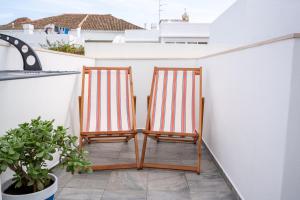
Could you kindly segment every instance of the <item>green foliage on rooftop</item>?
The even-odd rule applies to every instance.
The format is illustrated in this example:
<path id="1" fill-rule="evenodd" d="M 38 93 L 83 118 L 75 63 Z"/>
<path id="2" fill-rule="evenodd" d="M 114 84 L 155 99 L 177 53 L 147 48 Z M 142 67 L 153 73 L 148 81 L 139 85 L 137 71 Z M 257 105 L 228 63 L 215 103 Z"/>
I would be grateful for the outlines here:
<path id="1" fill-rule="evenodd" d="M 66 43 L 63 41 L 50 42 L 47 38 L 47 44 L 45 45 L 41 45 L 41 47 L 47 49 L 62 52 L 74 54 L 80 55 L 84 55 L 85 50 L 83 45 L 78 45 Z"/>

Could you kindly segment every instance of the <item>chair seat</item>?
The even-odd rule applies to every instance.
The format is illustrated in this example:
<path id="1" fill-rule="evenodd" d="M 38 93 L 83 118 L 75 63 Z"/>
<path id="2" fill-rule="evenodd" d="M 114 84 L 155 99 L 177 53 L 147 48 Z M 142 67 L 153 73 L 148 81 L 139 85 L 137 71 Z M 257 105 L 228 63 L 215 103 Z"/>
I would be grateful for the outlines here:
<path id="1" fill-rule="evenodd" d="M 86 74 L 83 91 L 83 94 L 85 101 L 82 102 L 83 106 L 83 122 L 82 133 L 91 132 L 120 131 L 133 131 L 132 122 L 132 102 L 130 86 L 128 74 L 128 70 L 107 70 L 89 70 L 87 74 Z"/>
<path id="2" fill-rule="evenodd" d="M 151 112 L 150 117 L 150 130 L 153 131 L 169 132 L 186 133 L 194 133 L 196 122 L 195 120 L 196 116 L 195 112 L 196 108 L 196 102 L 195 97 L 196 93 L 195 80 L 196 79 L 194 71 L 188 71 L 180 70 L 182 71 L 162 70 L 158 70 L 155 77 L 153 93 L 151 94 L 152 98 Z"/>

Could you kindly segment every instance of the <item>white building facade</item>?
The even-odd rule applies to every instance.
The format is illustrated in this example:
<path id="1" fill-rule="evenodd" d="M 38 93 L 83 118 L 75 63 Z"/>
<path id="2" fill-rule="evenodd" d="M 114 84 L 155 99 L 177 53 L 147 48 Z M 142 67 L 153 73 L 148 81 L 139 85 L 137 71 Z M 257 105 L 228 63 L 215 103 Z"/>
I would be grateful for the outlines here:
<path id="1" fill-rule="evenodd" d="M 209 24 L 203 23 L 189 23 L 188 21 L 180 20 L 162 20 L 159 25 L 159 29 L 143 30 L 125 30 L 125 35 L 124 35 L 126 43 L 157 43 L 178 44 L 207 44 L 209 39 Z"/>

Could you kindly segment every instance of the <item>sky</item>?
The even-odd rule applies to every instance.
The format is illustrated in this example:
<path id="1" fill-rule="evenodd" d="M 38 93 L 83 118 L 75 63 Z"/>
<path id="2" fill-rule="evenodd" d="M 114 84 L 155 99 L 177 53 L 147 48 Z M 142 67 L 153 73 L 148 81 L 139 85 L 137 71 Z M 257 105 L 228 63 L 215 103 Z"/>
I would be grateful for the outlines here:
<path id="1" fill-rule="evenodd" d="M 116 17 L 120 18 L 143 27 L 145 23 L 149 24 L 158 22 L 158 16 L 159 0 L 0 0 L 0 24 L 5 24 L 10 22 L 19 17 L 28 17 L 32 19 L 37 19 L 45 17 L 57 15 L 65 13 L 79 13 L 102 14 L 111 14 Z M 237 0 L 161 0 L 161 19 L 180 19 L 183 13 L 185 8 L 190 17 L 191 22 L 211 23 L 220 15 L 233 4 Z"/>

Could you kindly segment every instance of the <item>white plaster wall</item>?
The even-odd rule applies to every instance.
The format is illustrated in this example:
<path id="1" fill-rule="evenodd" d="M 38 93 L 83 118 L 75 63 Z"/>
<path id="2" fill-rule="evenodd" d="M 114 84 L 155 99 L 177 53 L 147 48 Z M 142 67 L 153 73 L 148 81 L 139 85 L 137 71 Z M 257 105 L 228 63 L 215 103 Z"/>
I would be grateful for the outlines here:
<path id="1" fill-rule="evenodd" d="M 237 2 L 214 21 L 210 27 L 210 44 L 214 44 L 230 46 L 242 45 L 281 36 L 292 33 L 300 32 L 300 20 L 296 20 L 300 18 L 300 0 L 263 0 L 265 1 L 257 0 L 237 0 Z"/>
<path id="2" fill-rule="evenodd" d="M 125 30 L 125 41 L 128 42 L 159 42 L 159 30 L 155 29 L 151 30 L 138 29 L 136 30 Z"/>
<path id="3" fill-rule="evenodd" d="M 40 116 L 44 119 L 55 119 L 57 125 L 63 125 L 69 128 L 69 134 L 79 135 L 79 124 L 78 99 L 81 89 L 81 74 L 75 75 L 56 76 L 48 77 L 16 80 L 0 81 L 0 97 L 1 101 L 0 108 L 0 136 L 4 134 L 8 129 L 16 127 L 20 123 L 27 121 L 35 117 Z M 95 65 L 95 59 L 91 58 L 42 50 L 36 50 L 37 53 L 40 59 L 44 70 L 74 71 L 81 71 L 83 65 L 91 66 Z M 0 70 L 5 70 L 22 69 L 22 61 L 18 51 L 16 51 L 14 47 L 10 47 L 6 45 L 0 45 Z M 1 175 L 1 180 L 2 182 L 10 178 L 12 174 L 9 171 Z M 57 156 L 52 162 L 48 162 L 50 167 L 57 163 Z"/>
<path id="4" fill-rule="evenodd" d="M 1 124 L 0 125 L 0 135 L 4 135 L 6 131 L 17 126 L 18 124 L 40 116 L 44 119 L 56 119 L 56 124 L 60 124 L 70 128 L 70 133 L 78 135 L 78 126 L 77 119 L 79 119 L 77 109 L 76 111 L 77 98 L 79 94 L 77 82 L 80 78 L 79 74 L 75 75 L 56 76 L 37 78 L 2 81 L 0 81 L 0 97 L 1 101 L 0 108 L 1 112 L 0 117 Z"/>
<path id="5" fill-rule="evenodd" d="M 299 196 L 297 187 L 291 187 L 299 181 L 297 172 L 299 160 L 295 159 L 299 148 L 297 143 L 299 128 L 298 121 L 299 117 L 298 96 L 299 85 L 298 66 L 299 42 L 292 39 L 202 59 L 196 59 L 207 54 L 211 49 L 181 45 L 150 46 L 146 45 L 101 45 L 92 43 L 87 50 L 87 55 L 99 57 L 96 59 L 78 56 L 69 56 L 42 50 L 37 50 L 44 68 L 48 70 L 81 70 L 82 65 L 93 66 L 132 66 L 133 70 L 134 88 L 137 99 L 137 128 L 144 128 L 146 117 L 146 98 L 149 93 L 153 70 L 153 66 L 162 66 L 189 67 L 204 66 L 204 96 L 206 97 L 203 138 L 231 181 L 244 199 L 265 200 L 289 199 L 291 197 Z M 27 83 L 12 84 L 10 87 L 4 84 L 3 88 L 11 88 L 3 91 L 21 90 L 23 104 L 36 105 L 29 102 L 35 102 L 39 110 L 34 113 L 45 113 L 47 117 L 54 113 L 59 122 L 70 124 L 74 123 L 71 129 L 73 133 L 78 133 L 78 110 L 77 97 L 80 91 L 80 74 L 66 79 L 62 76 L 55 79 L 45 78 L 40 82 L 33 78 L 29 82 L 31 88 L 37 87 L 35 94 L 25 92 Z M 13 48 L 0 45 L 0 67 L 5 64 L 6 69 L 21 68 L 20 57 Z M 11 123 L 20 123 L 20 111 L 9 115 L 14 116 Z M 0 131 L 7 129 L 6 125 L 2 125 L 3 114 L 0 112 Z M 49 94 L 39 88 L 46 84 L 52 92 Z M 56 96 L 52 97 L 54 88 L 58 89 L 57 94 L 64 98 L 58 100 Z M 67 101 L 71 102 L 68 109 L 64 106 Z M 25 117 L 29 118 L 30 112 L 26 110 Z M 63 109 L 53 108 L 57 104 Z M 7 94 L 11 98 L 16 94 Z M 43 98 L 42 103 L 36 101 Z M 19 111 L 15 108 L 10 110 Z M 49 102 L 46 106 L 45 102 Z"/>
<path id="6" fill-rule="evenodd" d="M 205 66 L 204 75 L 205 79 L 204 83 L 205 109 L 203 138 L 211 151 L 243 199 L 252 200 L 277 200 L 281 199 L 281 192 L 284 170 L 286 141 L 288 125 L 291 79 L 292 72 L 294 40 L 292 39 L 243 50 L 211 57 L 199 60 L 199 64 Z"/>
<path id="7" fill-rule="evenodd" d="M 294 49 L 294 53 L 292 74 L 290 95 L 289 110 L 289 120 L 287 130 L 287 136 L 285 145 L 286 145 L 284 165 L 284 169 L 282 189 L 282 193 L 281 200 L 288 200 L 299 199 L 300 193 L 300 158 L 299 153 L 300 129 L 300 125 L 299 121 L 300 117 L 300 108 L 299 104 L 300 100 L 300 60 L 299 56 L 300 50 L 300 41 L 298 38 L 295 43 Z"/>
<path id="8" fill-rule="evenodd" d="M 206 45 L 208 43 L 209 39 L 208 37 L 183 37 L 185 38 L 181 37 L 162 37 L 161 40 L 162 43 L 187 43 L 194 44 L 195 42 L 198 43 L 196 42 L 207 43 L 202 45 Z"/>
<path id="9" fill-rule="evenodd" d="M 81 36 L 83 39 L 84 40 L 90 40 L 107 41 L 113 41 L 114 38 L 119 35 L 124 35 L 124 31 L 95 31 L 81 30 Z"/>
<path id="10" fill-rule="evenodd" d="M 162 22 L 159 27 L 160 27 L 160 37 L 207 37 L 208 39 L 209 35 L 209 24 L 201 23 L 197 23 L 179 22 Z"/>
<path id="11" fill-rule="evenodd" d="M 91 57 L 99 58 L 122 59 L 166 59 L 164 58 L 173 59 L 177 59 L 184 58 L 182 59 L 191 58 L 198 58 L 202 55 L 206 54 L 210 50 L 207 46 L 188 44 L 171 44 L 149 43 L 139 43 L 109 44 L 94 42 L 87 42 L 85 45 L 85 55 Z"/>
<path id="12" fill-rule="evenodd" d="M 90 65 L 92 66 L 96 63 L 94 58 L 77 55 L 69 54 L 53 51 L 46 50 L 39 48 L 34 48 L 35 51 L 40 59 L 43 70 L 47 71 L 81 71 L 83 65 Z M 0 43 L 0 70 L 23 70 L 23 63 L 22 58 L 20 54 L 16 48 L 10 45 L 6 45 L 5 43 Z"/>

